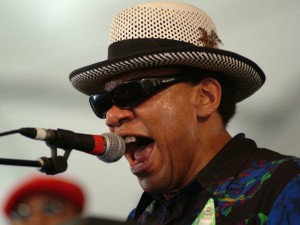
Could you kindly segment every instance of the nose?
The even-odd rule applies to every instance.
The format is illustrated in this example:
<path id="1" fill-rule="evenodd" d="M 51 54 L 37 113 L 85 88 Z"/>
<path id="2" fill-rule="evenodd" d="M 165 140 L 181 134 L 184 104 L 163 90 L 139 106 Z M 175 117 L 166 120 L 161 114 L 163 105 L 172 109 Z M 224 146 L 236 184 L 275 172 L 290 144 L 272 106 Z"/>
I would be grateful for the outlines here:
<path id="1" fill-rule="evenodd" d="M 120 126 L 125 122 L 131 120 L 134 116 L 134 114 L 132 110 L 130 109 L 122 109 L 114 105 L 107 111 L 106 118 L 106 125 L 111 128 L 115 128 Z"/>
<path id="2" fill-rule="evenodd" d="M 46 225 L 47 223 L 47 217 L 41 214 L 37 214 L 30 216 L 31 217 L 27 220 L 25 222 L 24 220 L 24 225 Z M 19 223 L 22 224 L 23 224 L 23 223 Z"/>

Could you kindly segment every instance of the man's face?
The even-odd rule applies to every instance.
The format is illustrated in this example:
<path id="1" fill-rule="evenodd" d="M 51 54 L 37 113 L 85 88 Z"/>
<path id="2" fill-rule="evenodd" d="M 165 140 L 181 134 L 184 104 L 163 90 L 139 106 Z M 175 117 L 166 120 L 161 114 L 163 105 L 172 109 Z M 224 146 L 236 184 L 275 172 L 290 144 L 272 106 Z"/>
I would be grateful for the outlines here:
<path id="1" fill-rule="evenodd" d="M 197 173 L 195 161 L 195 151 L 197 148 L 198 139 L 197 118 L 193 105 L 193 98 L 195 94 L 195 85 L 189 82 L 180 82 L 160 91 L 133 108 L 128 110 L 119 108 L 115 105 L 107 112 L 106 123 L 109 127 L 111 131 L 123 137 L 127 142 L 125 155 L 130 165 L 132 173 L 136 175 L 142 188 L 146 191 L 151 192 L 161 192 L 165 193 L 180 188 L 188 182 Z M 135 79 L 137 77 L 147 77 L 171 75 L 179 72 L 171 69 L 157 69 L 159 68 L 124 74 L 117 79 L 106 84 L 106 89 L 110 90 L 127 80 Z"/>
<path id="2" fill-rule="evenodd" d="M 12 225 L 58 225 L 71 219 L 74 218 L 80 214 L 76 208 L 70 203 L 49 194 L 40 193 L 36 193 L 28 196 L 21 201 L 18 205 L 16 211 L 12 216 L 10 220 Z"/>

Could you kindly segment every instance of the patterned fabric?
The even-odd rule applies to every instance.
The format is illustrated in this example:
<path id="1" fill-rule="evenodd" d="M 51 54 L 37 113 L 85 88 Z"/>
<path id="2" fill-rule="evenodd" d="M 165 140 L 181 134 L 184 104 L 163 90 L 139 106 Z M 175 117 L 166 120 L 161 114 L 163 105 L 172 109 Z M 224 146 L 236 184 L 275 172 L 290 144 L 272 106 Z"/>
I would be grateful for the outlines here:
<path id="1" fill-rule="evenodd" d="M 282 155 L 267 149 L 257 148 L 255 142 L 246 138 L 243 134 L 239 134 L 230 141 L 198 175 L 195 180 L 183 190 L 170 200 L 166 202 L 159 196 L 152 195 L 148 193 L 143 193 L 137 208 L 130 213 L 128 220 L 133 221 L 139 224 L 174 224 L 191 225 L 199 215 L 210 198 L 214 199 L 216 224 L 227 225 L 291 225 L 300 224 L 300 159 L 293 157 Z"/>

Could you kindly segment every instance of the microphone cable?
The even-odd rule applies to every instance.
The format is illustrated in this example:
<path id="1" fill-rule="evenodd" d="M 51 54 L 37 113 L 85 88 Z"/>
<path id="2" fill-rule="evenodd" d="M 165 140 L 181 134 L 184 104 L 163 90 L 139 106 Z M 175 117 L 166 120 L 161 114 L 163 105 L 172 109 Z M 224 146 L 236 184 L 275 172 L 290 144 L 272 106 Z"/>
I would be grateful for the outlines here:
<path id="1" fill-rule="evenodd" d="M 20 133 L 20 129 L 16 130 L 13 130 L 0 133 L 0 137 L 3 136 L 9 135 L 13 134 Z"/>

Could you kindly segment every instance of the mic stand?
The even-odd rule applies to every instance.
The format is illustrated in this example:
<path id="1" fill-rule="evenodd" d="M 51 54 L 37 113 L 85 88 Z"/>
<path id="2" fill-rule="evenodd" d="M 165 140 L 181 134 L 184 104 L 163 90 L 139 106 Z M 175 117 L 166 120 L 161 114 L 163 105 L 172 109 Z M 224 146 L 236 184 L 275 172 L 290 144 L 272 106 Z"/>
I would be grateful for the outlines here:
<path id="1" fill-rule="evenodd" d="M 68 164 L 67 165 L 67 160 L 71 152 L 71 149 L 65 150 L 65 152 L 63 156 L 58 156 L 57 153 L 57 148 L 51 144 L 47 143 L 47 145 L 51 150 L 51 157 L 47 158 L 48 157 L 42 157 L 36 161 L 32 160 L 28 160 L 10 159 L 6 159 L 0 158 L 0 164 L 21 166 L 34 167 L 40 168 L 40 171 L 47 174 L 48 175 L 54 175 L 58 173 L 61 173 L 67 170 Z"/>

